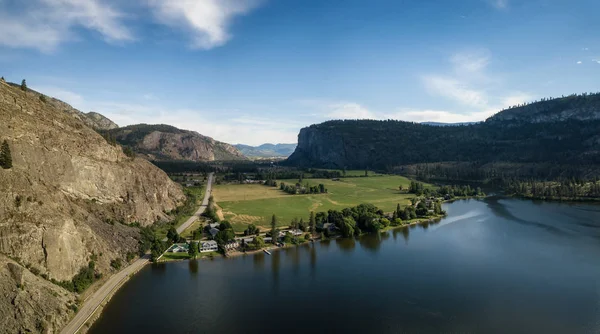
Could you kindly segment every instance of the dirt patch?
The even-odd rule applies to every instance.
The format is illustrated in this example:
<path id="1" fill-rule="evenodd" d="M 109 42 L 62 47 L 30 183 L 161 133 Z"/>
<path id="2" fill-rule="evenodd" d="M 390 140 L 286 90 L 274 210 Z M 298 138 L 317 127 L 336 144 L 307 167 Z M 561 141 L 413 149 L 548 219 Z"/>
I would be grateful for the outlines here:
<path id="1" fill-rule="evenodd" d="M 219 219 L 221 220 L 225 220 L 222 208 L 217 204 L 215 202 L 215 205 L 216 213 Z"/>

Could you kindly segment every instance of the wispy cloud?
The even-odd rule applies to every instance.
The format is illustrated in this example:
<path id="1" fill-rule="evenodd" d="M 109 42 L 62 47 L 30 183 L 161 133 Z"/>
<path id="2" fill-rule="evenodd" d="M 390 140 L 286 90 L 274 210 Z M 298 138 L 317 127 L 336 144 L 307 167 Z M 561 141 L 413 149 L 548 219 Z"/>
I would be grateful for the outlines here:
<path id="1" fill-rule="evenodd" d="M 576 64 L 582 64 L 582 61 L 577 61 Z"/>
<path id="2" fill-rule="evenodd" d="M 507 0 L 488 0 L 490 4 L 494 7 L 498 9 L 504 9 L 508 8 L 509 4 L 509 1 Z"/>
<path id="3" fill-rule="evenodd" d="M 327 106 L 328 112 L 326 113 L 327 117 L 334 119 L 374 119 L 376 118 L 375 114 L 366 108 L 357 103 L 350 102 L 343 102 L 339 103 L 331 104 Z"/>
<path id="4" fill-rule="evenodd" d="M 53 52 L 61 43 L 77 38 L 74 29 L 78 27 L 98 32 L 108 42 L 126 41 L 134 39 L 131 31 L 122 23 L 125 15 L 108 4 L 97 0 L 33 0 L 17 4 L 14 8 L 1 1 L 0 2 L 0 44 L 15 48 L 27 48 L 36 49 L 46 52 Z"/>
<path id="5" fill-rule="evenodd" d="M 185 30 L 192 34 L 192 48 L 209 49 L 223 45 L 232 37 L 228 30 L 232 18 L 249 12 L 260 4 L 260 0 L 205 0 L 201 1 L 193 0 L 150 0 L 149 2 L 157 19 L 164 24 L 173 27 Z"/>
<path id="6" fill-rule="evenodd" d="M 427 76 L 422 79 L 428 92 L 434 95 L 443 96 L 454 100 L 464 105 L 475 107 L 483 107 L 487 105 L 488 101 L 485 93 L 484 92 L 469 88 L 467 84 L 458 80 L 441 76 Z"/>

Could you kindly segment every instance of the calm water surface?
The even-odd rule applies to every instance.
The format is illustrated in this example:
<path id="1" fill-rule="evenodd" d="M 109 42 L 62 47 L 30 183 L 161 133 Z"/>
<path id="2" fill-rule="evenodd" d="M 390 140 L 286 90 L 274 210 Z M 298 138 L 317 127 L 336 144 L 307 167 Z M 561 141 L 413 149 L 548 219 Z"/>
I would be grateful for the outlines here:
<path id="1" fill-rule="evenodd" d="M 236 258 L 182 262 L 148 266 L 128 282 L 113 298 L 101 317 L 91 329 L 90 333 L 295 333 L 299 332 L 396 333 L 416 332 L 449 333 L 600 333 L 600 206 L 559 204 L 495 198 L 483 200 L 467 200 L 445 205 L 449 216 L 438 223 L 402 229 L 355 239 L 336 240 L 277 251 L 270 256 L 261 253 Z"/>

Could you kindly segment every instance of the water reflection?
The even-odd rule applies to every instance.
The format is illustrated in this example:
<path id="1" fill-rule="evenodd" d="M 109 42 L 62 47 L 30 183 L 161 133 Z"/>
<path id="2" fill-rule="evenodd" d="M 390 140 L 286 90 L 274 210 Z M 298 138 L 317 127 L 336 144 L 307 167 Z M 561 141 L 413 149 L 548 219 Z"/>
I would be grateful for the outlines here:
<path id="1" fill-rule="evenodd" d="M 273 279 L 273 289 L 276 294 L 278 293 L 279 287 L 279 272 L 280 268 L 281 254 L 282 253 L 280 250 L 276 250 L 271 252 L 272 254 L 270 255 L 271 259 L 271 263 Z"/>
<path id="2" fill-rule="evenodd" d="M 314 278 L 316 273 L 316 267 L 317 257 L 316 246 L 313 242 L 309 249 L 310 255 L 310 259 L 311 277 Z"/>
<path id="3" fill-rule="evenodd" d="M 511 213 L 505 205 L 500 202 L 501 198 L 497 197 L 491 197 L 484 200 L 491 212 L 498 217 L 515 222 L 525 225 L 527 225 L 539 227 L 556 234 L 564 234 L 564 231 L 554 226 L 549 225 L 534 221 L 528 220 L 523 219 L 518 217 Z M 532 202 L 526 202 L 529 204 Z"/>
<path id="4" fill-rule="evenodd" d="M 392 232 L 394 240 L 396 240 L 397 236 L 401 234 L 402 235 L 406 245 L 408 243 L 410 231 L 408 227 L 401 227 L 399 228 L 393 229 Z"/>
<path id="5" fill-rule="evenodd" d="M 192 274 L 196 274 L 198 273 L 199 261 L 197 260 L 189 260 L 188 263 L 188 267 L 190 271 Z"/>
<path id="6" fill-rule="evenodd" d="M 356 246 L 356 242 L 354 238 L 339 238 L 335 240 L 335 241 L 340 250 L 346 253 L 352 253 L 354 250 Z"/>
<path id="7" fill-rule="evenodd" d="M 253 260 L 254 268 L 258 270 L 260 270 L 264 268 L 265 254 L 262 252 L 257 252 L 253 254 Z"/>
<path id="8" fill-rule="evenodd" d="M 152 263 L 152 268 L 153 274 L 160 275 L 165 275 L 166 273 L 167 267 L 167 263 L 163 263 Z"/>
<path id="9" fill-rule="evenodd" d="M 380 233 L 372 233 L 374 234 L 369 234 L 359 238 L 359 242 L 362 248 L 373 252 L 377 252 L 379 249 L 381 245 L 382 239 L 382 237 Z"/>

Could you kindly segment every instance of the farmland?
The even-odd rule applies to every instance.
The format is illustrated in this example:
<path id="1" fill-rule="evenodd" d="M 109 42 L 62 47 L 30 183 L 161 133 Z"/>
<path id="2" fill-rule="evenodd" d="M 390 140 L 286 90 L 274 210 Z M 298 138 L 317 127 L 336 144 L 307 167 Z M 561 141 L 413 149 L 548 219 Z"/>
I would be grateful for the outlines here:
<path id="1" fill-rule="evenodd" d="M 409 179 L 399 176 L 374 176 L 370 177 L 359 177 L 343 178 L 338 181 L 334 181 L 330 179 L 305 179 L 303 183 L 308 182 L 311 187 L 323 183 L 329 192 L 324 194 L 289 195 L 275 187 L 269 187 L 257 184 L 225 184 L 215 186 L 213 193 L 215 201 L 222 210 L 220 213 L 224 219 L 229 220 L 236 231 L 243 231 L 249 223 L 261 226 L 269 226 L 272 214 L 277 215 L 279 226 L 287 226 L 293 218 L 308 220 L 311 211 L 319 212 L 331 209 L 340 210 L 363 203 L 370 203 L 386 211 L 391 211 L 396 208 L 396 204 L 406 205 L 414 195 L 399 190 L 400 184 L 406 190 L 410 183 Z M 299 180 L 277 180 L 289 184 L 294 184 Z"/>

